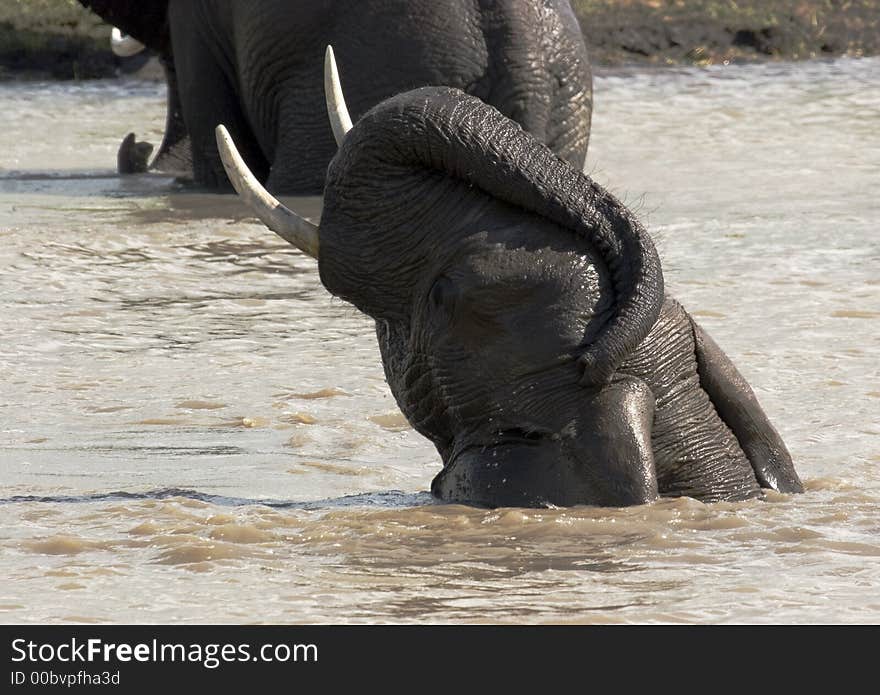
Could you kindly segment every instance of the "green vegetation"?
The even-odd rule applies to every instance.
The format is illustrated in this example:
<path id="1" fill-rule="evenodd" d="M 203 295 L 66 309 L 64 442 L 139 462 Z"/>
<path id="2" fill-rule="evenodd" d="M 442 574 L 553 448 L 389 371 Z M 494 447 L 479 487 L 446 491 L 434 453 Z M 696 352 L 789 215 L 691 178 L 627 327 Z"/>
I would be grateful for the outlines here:
<path id="1" fill-rule="evenodd" d="M 870 55 L 880 54 L 880 0 L 571 0 L 596 66 L 635 64 L 709 64 L 718 62 Z M 0 78 L 39 77 L 61 79 L 113 76 L 116 63 L 109 49 L 109 27 L 74 0 L 0 0 Z"/>
<path id="2" fill-rule="evenodd" d="M 61 79 L 98 77 L 113 74 L 114 61 L 109 49 L 109 28 L 95 15 L 84 8 L 74 0 L 0 0 L 0 77 L 39 77 Z"/>

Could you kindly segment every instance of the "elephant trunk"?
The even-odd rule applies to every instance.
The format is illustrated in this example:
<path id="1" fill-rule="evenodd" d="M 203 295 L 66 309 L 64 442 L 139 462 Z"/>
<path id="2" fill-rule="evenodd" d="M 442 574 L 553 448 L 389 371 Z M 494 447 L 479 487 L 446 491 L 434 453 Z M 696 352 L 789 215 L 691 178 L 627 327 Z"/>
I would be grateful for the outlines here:
<path id="1" fill-rule="evenodd" d="M 434 172 L 460 180 L 494 198 L 542 216 L 588 240 L 608 268 L 615 294 L 613 314 L 591 344 L 582 346 L 583 384 L 605 384 L 620 364 L 639 345 L 657 320 L 664 299 L 663 280 L 659 259 L 649 235 L 623 205 L 600 186 L 565 162 L 494 108 L 456 89 L 428 87 L 396 96 L 375 107 L 355 125 L 329 167 L 325 195 L 325 215 L 336 209 L 348 222 L 360 212 L 353 200 L 369 198 L 364 189 L 371 187 L 373 199 L 382 200 L 387 176 Z M 375 242 L 375 226 L 365 231 Z"/>

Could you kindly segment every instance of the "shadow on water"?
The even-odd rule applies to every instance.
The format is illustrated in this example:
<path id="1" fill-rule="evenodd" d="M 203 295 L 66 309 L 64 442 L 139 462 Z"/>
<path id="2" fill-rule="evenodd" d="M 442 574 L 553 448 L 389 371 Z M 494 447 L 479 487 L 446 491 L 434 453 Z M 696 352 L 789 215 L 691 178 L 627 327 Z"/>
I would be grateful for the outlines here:
<path id="1" fill-rule="evenodd" d="M 0 170 L 0 193 L 55 195 L 62 197 L 81 196 L 102 196 L 116 198 L 148 197 L 188 191 L 188 186 L 171 176 L 155 173 L 122 176 L 111 170 Z"/>
<path id="2" fill-rule="evenodd" d="M 121 175 L 111 170 L 56 171 L 0 170 L 0 193 L 55 195 L 62 197 L 107 197 L 116 199 L 153 198 L 163 204 L 127 210 L 136 223 L 147 224 L 173 222 L 179 224 L 198 220 L 222 218 L 232 224 L 257 219 L 247 207 L 232 191 L 220 192 L 198 186 L 187 180 L 155 172 L 140 174 Z M 278 196 L 286 205 L 316 223 L 320 220 L 322 196 Z"/>
<path id="3" fill-rule="evenodd" d="M 113 180 L 121 178 L 118 174 L 110 170 L 92 171 L 33 171 L 11 170 L 6 172 L 0 173 L 0 182 L 11 181 L 50 181 L 105 180 Z"/>
<path id="4" fill-rule="evenodd" d="M 254 240 L 222 239 L 182 245 L 189 253 L 189 257 L 195 261 L 207 263 L 220 263 L 226 266 L 233 266 L 234 269 L 225 268 L 225 272 L 230 276 L 255 272 L 293 276 L 300 275 L 313 275 L 316 264 L 306 257 L 305 263 L 299 266 L 295 264 L 303 254 L 288 243 L 280 240 L 270 231 L 261 227 L 259 236 Z M 245 219 L 237 219 L 227 223 L 232 225 Z"/>
<path id="5" fill-rule="evenodd" d="M 31 503 L 42 503 L 57 504 L 157 500 L 176 498 L 184 498 L 221 506 L 263 506 L 278 509 L 318 510 L 363 507 L 388 508 L 388 509 L 414 507 L 439 504 L 429 492 L 407 493 L 395 490 L 367 493 L 302 502 L 271 499 L 234 497 L 204 493 L 194 490 L 179 488 L 161 488 L 139 493 L 120 491 L 82 495 L 16 495 L 0 499 L 0 504 Z"/>
<path id="6" fill-rule="evenodd" d="M 169 232 L 201 222 L 210 223 L 212 231 L 226 238 L 225 229 L 236 230 L 231 236 L 240 238 L 201 239 L 179 246 L 189 252 L 188 258 L 198 262 L 217 262 L 235 267 L 230 274 L 254 272 L 291 275 L 311 274 L 315 271 L 311 262 L 297 268 L 294 257 L 301 253 L 267 230 L 248 207 L 233 193 L 219 193 L 164 174 L 154 173 L 120 175 L 112 171 L 48 171 L 0 170 L 0 196 L 10 195 L 13 211 L 28 215 L 29 208 L 44 213 L 84 214 L 131 230 Z M 109 266 L 139 265 L 157 259 L 149 248 L 139 243 L 136 247 L 109 251 L 75 246 L 63 247 L 73 253 L 89 256 L 94 265 Z M 283 197 L 282 202 L 316 223 L 320 220 L 322 201 L 321 196 Z M 30 201 L 27 196 L 58 196 L 58 205 L 39 200 Z"/>

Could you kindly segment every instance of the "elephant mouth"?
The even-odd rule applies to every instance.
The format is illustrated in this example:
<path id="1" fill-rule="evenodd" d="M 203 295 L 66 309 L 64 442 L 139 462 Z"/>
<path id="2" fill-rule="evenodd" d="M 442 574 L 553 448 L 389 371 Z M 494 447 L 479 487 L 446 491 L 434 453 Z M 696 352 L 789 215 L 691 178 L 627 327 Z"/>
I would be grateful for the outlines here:
<path id="1" fill-rule="evenodd" d="M 532 430 L 521 428 L 513 428 L 499 432 L 495 440 L 490 446 L 503 446 L 507 445 L 526 446 L 537 446 L 549 439 L 558 439 L 559 435 L 552 434 L 539 430 Z"/>
<path id="2" fill-rule="evenodd" d="M 514 448 L 526 450 L 533 449 L 551 442 L 560 440 L 560 435 L 539 429 L 514 427 L 495 432 L 487 436 L 466 438 L 453 443 L 448 449 L 450 453 L 445 457 L 444 469 L 452 468 L 460 459 L 497 458 L 497 454 L 492 453 L 502 449 Z"/>
<path id="3" fill-rule="evenodd" d="M 449 457 L 443 469 L 432 481 L 432 493 L 441 500 L 490 507 L 512 506 L 525 507 L 567 506 L 573 490 L 571 471 L 577 466 L 565 449 L 561 436 L 545 432 L 514 428 L 498 432 L 489 443 L 463 445 Z"/>

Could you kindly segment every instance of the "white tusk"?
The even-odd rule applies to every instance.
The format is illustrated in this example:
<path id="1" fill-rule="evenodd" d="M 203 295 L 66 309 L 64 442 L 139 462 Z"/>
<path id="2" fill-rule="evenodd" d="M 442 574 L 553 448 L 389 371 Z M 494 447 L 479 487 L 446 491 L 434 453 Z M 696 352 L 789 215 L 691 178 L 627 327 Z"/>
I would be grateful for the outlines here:
<path id="1" fill-rule="evenodd" d="M 273 197 L 256 179 L 239 154 L 225 126 L 221 124 L 216 127 L 215 132 L 219 152 L 225 169 L 233 186 L 239 195 L 267 227 L 311 257 L 318 259 L 319 253 L 319 239 L 318 228 L 315 224 L 296 214 Z"/>
<path id="2" fill-rule="evenodd" d="M 136 55 L 145 49 L 145 45 L 132 37 L 122 32 L 119 28 L 113 26 L 111 34 L 111 47 L 114 54 L 120 57 L 130 57 Z"/>
<path id="3" fill-rule="evenodd" d="M 341 145 L 346 133 L 352 128 L 352 122 L 346 106 L 340 82 L 332 46 L 328 45 L 325 53 L 324 70 L 324 84 L 326 105 L 329 119 L 338 148 Z"/>

